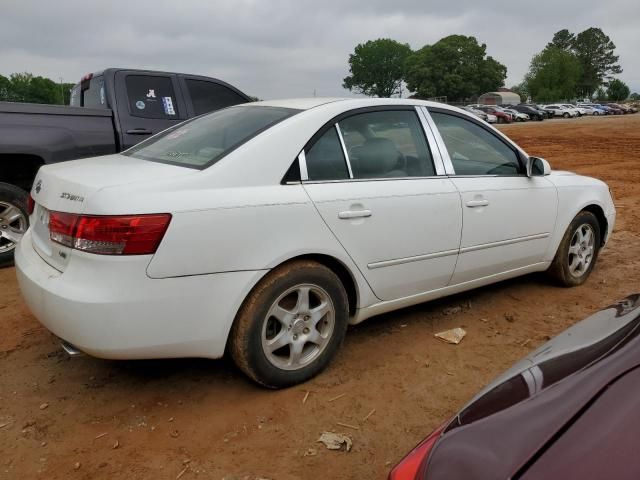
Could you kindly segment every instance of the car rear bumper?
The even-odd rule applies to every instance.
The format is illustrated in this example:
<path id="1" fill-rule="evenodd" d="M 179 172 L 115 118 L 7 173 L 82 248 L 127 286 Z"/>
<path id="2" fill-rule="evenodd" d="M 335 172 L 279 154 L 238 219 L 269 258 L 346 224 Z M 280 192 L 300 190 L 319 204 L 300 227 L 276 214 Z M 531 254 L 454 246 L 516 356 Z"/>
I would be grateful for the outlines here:
<path id="1" fill-rule="evenodd" d="M 150 279 L 145 272 L 151 256 L 131 256 L 119 257 L 94 255 L 75 251 L 67 267 L 63 273 L 49 266 L 33 248 L 29 230 L 14 252 L 18 280 L 25 301 L 38 320 L 54 334 L 86 353 L 100 358 L 123 359 L 194 357 L 217 358 L 223 356 L 229 331 L 236 313 L 246 295 L 265 272 L 261 271 L 234 272 L 161 279 Z"/>

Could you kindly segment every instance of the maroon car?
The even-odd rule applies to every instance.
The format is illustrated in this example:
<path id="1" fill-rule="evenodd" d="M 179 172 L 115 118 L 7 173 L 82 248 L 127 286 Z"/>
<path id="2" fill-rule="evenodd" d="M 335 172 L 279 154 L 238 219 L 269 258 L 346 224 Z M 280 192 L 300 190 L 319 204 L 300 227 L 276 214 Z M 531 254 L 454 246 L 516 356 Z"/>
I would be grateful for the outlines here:
<path id="1" fill-rule="evenodd" d="M 426 438 L 393 469 L 389 476 L 389 480 L 422 480 L 577 479 L 584 480 L 607 479 L 640 479 L 640 295 L 635 294 L 593 315 L 570 328 L 526 357 L 478 394 L 467 406 Z"/>
<path id="2" fill-rule="evenodd" d="M 476 107 L 484 112 L 495 115 L 497 118 L 498 123 L 512 123 L 513 119 L 512 115 L 507 112 L 505 112 L 502 108 L 495 106 L 480 105 Z"/>

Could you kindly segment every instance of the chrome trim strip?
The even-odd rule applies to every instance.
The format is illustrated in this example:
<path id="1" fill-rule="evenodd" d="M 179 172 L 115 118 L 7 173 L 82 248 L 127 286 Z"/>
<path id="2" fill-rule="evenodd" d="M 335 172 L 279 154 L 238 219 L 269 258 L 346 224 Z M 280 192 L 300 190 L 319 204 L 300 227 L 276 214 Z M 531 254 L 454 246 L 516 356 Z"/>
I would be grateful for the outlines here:
<path id="1" fill-rule="evenodd" d="M 301 181 L 304 181 L 308 180 L 308 174 L 306 160 L 306 156 L 304 150 L 302 150 L 299 155 L 298 158 L 300 171 Z"/>
<path id="2" fill-rule="evenodd" d="M 495 247 L 508 245 L 539 239 L 550 237 L 550 233 L 542 233 L 533 235 L 500 241 L 484 244 L 461 248 L 460 251 L 461 254 Z"/>
<path id="3" fill-rule="evenodd" d="M 448 250 L 434 253 L 402 258 L 383 261 L 375 262 L 369 264 L 366 266 L 370 269 L 373 269 L 397 265 L 430 259 L 439 258 L 458 254 L 458 250 L 456 249 L 454 250 Z"/>
<path id="4" fill-rule="evenodd" d="M 373 269 L 397 265 L 425 260 L 438 258 L 465 253 L 501 246 L 502 246 L 550 237 L 550 233 L 542 233 L 524 237 L 520 237 L 496 242 L 457 249 L 443 251 L 427 254 L 375 262 L 367 264 L 368 269 Z"/>
<path id="5" fill-rule="evenodd" d="M 335 123 L 334 126 L 337 132 L 343 151 L 347 165 L 348 170 L 350 179 L 353 179 L 353 175 L 350 161 L 349 157 L 343 137 L 338 123 Z"/>

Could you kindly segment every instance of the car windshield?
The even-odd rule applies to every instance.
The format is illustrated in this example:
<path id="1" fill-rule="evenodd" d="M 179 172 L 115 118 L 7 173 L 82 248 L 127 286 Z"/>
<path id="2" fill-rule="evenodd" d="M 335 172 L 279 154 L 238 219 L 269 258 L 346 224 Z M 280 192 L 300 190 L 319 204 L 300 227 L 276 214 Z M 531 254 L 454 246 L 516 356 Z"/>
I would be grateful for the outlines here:
<path id="1" fill-rule="evenodd" d="M 123 153 L 128 156 L 156 162 L 172 164 L 192 168 L 203 169 L 212 165 L 229 153 L 260 133 L 300 111 L 295 109 L 254 105 L 244 105 L 231 107 L 198 117 L 167 130 L 135 146 Z"/>

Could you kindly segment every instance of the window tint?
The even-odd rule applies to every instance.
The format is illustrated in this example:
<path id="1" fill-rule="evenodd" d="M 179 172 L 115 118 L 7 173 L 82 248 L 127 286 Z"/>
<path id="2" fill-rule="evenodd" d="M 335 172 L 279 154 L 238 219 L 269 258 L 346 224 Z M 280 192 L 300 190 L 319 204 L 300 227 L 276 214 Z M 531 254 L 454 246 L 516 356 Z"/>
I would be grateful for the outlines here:
<path id="1" fill-rule="evenodd" d="M 333 180 L 348 179 L 349 175 L 343 152 L 337 132 L 334 126 L 321 136 L 305 154 L 308 177 L 311 180 Z"/>
<path id="2" fill-rule="evenodd" d="M 517 175 L 521 170 L 516 153 L 501 140 L 482 127 L 469 120 L 452 115 L 435 112 L 430 113 L 443 139 L 457 175 Z"/>
<path id="3" fill-rule="evenodd" d="M 358 114 L 338 122 L 343 136 L 354 178 L 382 178 L 424 176 L 431 176 L 435 174 L 432 158 L 421 126 L 415 111 L 383 111 Z"/>
<path id="4" fill-rule="evenodd" d="M 243 97 L 225 86 L 212 82 L 199 80 L 187 79 L 186 83 L 193 105 L 195 115 L 198 115 L 241 103 L 245 103 L 248 101 Z"/>
<path id="5" fill-rule="evenodd" d="M 258 106 L 237 106 L 217 111 L 181 124 L 165 131 L 127 150 L 124 154 L 137 158 L 164 163 L 169 163 L 192 168 L 205 168 L 213 164 L 227 154 L 261 132 L 299 111 L 294 109 Z"/>
<path id="6" fill-rule="evenodd" d="M 128 75 L 125 79 L 131 115 L 139 117 L 161 119 L 177 119 L 178 115 L 177 104 L 171 79 L 172 78 L 160 76 Z"/>

